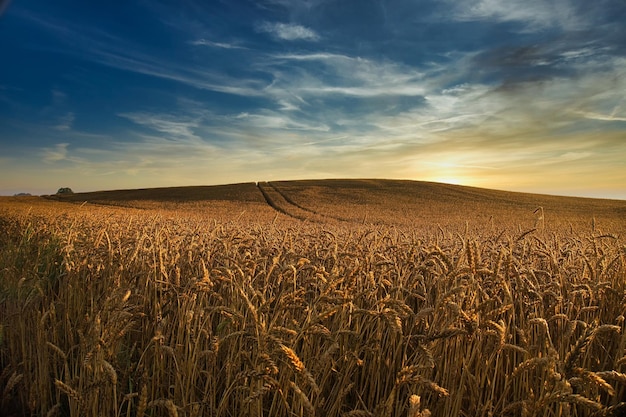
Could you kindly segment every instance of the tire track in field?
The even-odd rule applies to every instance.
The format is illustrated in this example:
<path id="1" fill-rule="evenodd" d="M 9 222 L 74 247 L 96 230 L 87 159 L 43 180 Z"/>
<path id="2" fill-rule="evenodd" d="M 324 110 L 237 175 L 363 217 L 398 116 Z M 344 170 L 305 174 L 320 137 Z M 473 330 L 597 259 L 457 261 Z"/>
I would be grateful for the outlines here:
<path id="1" fill-rule="evenodd" d="M 325 214 L 301 205 L 293 200 L 290 196 L 283 191 L 276 185 L 270 182 L 266 182 L 263 184 L 269 186 L 272 192 L 277 194 L 273 202 L 279 202 L 282 212 L 293 217 L 305 220 L 323 223 L 326 222 L 333 221 L 352 222 L 349 220 L 335 216 Z"/>
<path id="2" fill-rule="evenodd" d="M 310 213 L 289 202 L 276 188 L 268 182 L 258 182 L 257 186 L 262 194 L 267 204 L 280 213 L 299 220 L 308 221 L 315 221 Z"/>
<path id="3" fill-rule="evenodd" d="M 285 201 L 290 204 L 300 209 L 316 215 L 324 216 L 324 215 L 316 211 L 303 206 L 299 204 L 290 198 L 285 192 L 280 190 L 276 185 L 270 182 L 266 183 L 272 188 L 279 194 L 280 194 Z"/>

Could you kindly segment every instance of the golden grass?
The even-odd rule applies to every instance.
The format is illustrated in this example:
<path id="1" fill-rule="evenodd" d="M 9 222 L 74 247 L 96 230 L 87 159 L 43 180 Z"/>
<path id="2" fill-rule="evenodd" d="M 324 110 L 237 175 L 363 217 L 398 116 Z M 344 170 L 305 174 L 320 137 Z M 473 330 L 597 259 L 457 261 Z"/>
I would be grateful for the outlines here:
<path id="1" fill-rule="evenodd" d="M 397 214 L 383 222 L 363 222 L 364 213 L 328 203 L 319 193 L 275 184 L 287 197 L 281 204 L 297 204 L 316 212 L 305 222 L 277 213 L 264 202 L 246 201 L 259 209 L 243 216 L 235 199 L 162 204 L 145 199 L 131 208 L 41 200 L 34 198 L 0 200 L 0 390 L 3 411 L 43 416 L 421 416 L 569 416 L 618 415 L 626 409 L 626 253 L 623 239 L 612 234 L 625 228 L 617 202 L 586 202 L 580 211 L 561 209 L 559 220 L 549 218 L 559 210 L 543 201 L 518 216 L 493 203 L 480 207 L 481 215 L 498 217 L 498 221 L 481 228 L 472 211 L 464 222 L 439 211 L 439 225 L 421 225 Z M 596 223 L 581 220 L 588 204 L 597 205 Z M 543 206 L 547 220 L 534 230 L 536 206 Z M 380 220 L 398 208 L 381 206 Z M 400 198 L 398 205 L 417 204 Z"/>

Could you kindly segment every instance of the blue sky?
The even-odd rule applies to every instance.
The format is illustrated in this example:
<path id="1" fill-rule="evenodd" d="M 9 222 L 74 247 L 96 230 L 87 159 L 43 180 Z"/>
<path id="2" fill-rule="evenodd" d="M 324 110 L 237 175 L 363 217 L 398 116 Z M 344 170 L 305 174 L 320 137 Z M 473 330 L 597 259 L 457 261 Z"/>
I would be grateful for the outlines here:
<path id="1" fill-rule="evenodd" d="M 526 0 L 383 0 L 145 1 L 14 0 L 0 3 L 0 194 L 51 193 L 66 185 L 76 191 L 314 178 L 398 178 L 448 182 L 510 190 L 626 199 L 626 3 L 622 0 Z"/>

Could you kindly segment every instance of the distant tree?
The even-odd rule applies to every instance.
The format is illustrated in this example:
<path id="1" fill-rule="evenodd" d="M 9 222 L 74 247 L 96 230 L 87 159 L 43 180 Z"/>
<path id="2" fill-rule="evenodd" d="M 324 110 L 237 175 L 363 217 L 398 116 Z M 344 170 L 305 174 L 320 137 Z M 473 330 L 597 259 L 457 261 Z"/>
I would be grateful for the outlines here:
<path id="1" fill-rule="evenodd" d="M 28 196 L 32 196 L 30 195 L 32 194 L 23 192 L 21 193 L 14 194 L 15 197 Z"/>
<path id="2" fill-rule="evenodd" d="M 63 187 L 58 189 L 57 194 L 73 194 L 73 192 L 71 188 L 67 187 Z"/>

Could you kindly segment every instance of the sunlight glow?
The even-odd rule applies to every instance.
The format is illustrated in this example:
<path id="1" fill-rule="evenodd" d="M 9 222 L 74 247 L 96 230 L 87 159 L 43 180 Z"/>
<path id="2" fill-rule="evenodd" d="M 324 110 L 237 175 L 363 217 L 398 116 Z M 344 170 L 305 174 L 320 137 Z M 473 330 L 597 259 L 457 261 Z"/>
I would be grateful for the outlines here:
<path id="1" fill-rule="evenodd" d="M 450 184 L 461 185 L 465 185 L 468 183 L 467 182 L 458 177 L 455 177 L 443 176 L 441 177 L 436 177 L 432 180 L 435 182 Z"/>

